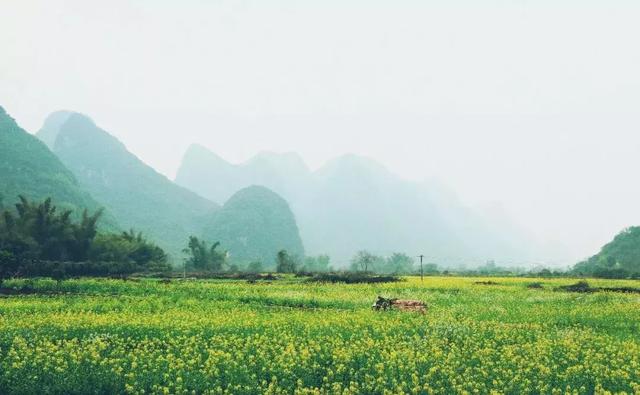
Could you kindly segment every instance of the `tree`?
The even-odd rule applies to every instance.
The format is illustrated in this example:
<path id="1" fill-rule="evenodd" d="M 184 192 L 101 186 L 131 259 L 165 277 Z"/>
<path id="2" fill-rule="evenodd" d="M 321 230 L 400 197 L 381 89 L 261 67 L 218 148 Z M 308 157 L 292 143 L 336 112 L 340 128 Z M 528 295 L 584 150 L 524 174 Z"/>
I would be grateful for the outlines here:
<path id="1" fill-rule="evenodd" d="M 90 260 L 104 262 L 128 262 L 144 268 L 161 268 L 167 265 L 167 256 L 163 249 L 150 242 L 143 236 L 141 232 L 136 233 L 133 229 L 129 231 L 118 234 L 101 234 L 96 237 L 91 247 L 89 254 Z"/>
<path id="2" fill-rule="evenodd" d="M 19 269 L 19 263 L 15 256 L 11 253 L 7 251 L 0 250 L 0 285 L 2 285 L 3 280 L 10 277 L 16 275 Z"/>
<path id="3" fill-rule="evenodd" d="M 15 211 L 5 209 L 0 216 L 0 250 L 8 251 L 18 259 L 30 259 L 68 261 L 86 261 L 90 246 L 97 233 L 97 223 L 102 214 L 101 209 L 90 216 L 85 209 L 79 222 L 73 222 L 70 210 L 58 211 L 49 197 L 40 204 L 34 204 L 21 195 L 19 201 L 15 206 Z"/>
<path id="4" fill-rule="evenodd" d="M 297 264 L 295 260 L 287 251 L 283 249 L 277 253 L 276 262 L 277 263 L 276 268 L 277 272 L 282 273 L 295 273 Z"/>
<path id="5" fill-rule="evenodd" d="M 84 208 L 80 222 L 74 229 L 74 234 L 75 242 L 72 250 L 75 260 L 79 261 L 83 261 L 87 259 L 93 242 L 97 234 L 97 223 L 103 213 L 102 208 L 92 215 L 89 215 L 86 209 Z"/>
<path id="6" fill-rule="evenodd" d="M 182 251 L 188 256 L 185 260 L 186 267 L 192 269 L 218 272 L 222 270 L 226 263 L 227 253 L 215 250 L 219 247 L 220 243 L 216 242 L 209 247 L 205 240 L 200 240 L 194 236 L 190 236 L 187 247 Z"/>
<path id="7" fill-rule="evenodd" d="M 351 262 L 351 269 L 355 271 L 371 272 L 375 271 L 375 264 L 381 262 L 383 259 L 365 250 L 360 250 L 354 257 Z"/>
<path id="8" fill-rule="evenodd" d="M 331 270 L 330 263 L 330 257 L 327 255 L 320 255 L 316 256 L 311 256 L 305 257 L 302 271 L 311 272 L 327 272 Z"/>
<path id="9" fill-rule="evenodd" d="M 386 259 L 384 267 L 382 270 L 383 272 L 393 274 L 405 274 L 413 272 L 414 268 L 414 259 L 403 253 L 398 253 L 396 252 Z"/>
<path id="10" fill-rule="evenodd" d="M 0 212 L 0 277 L 17 274 L 22 275 L 50 276 L 59 279 L 67 275 L 106 275 L 130 273 L 152 268 L 165 270 L 169 268 L 165 252 L 159 247 L 145 239 L 142 234 L 132 231 L 119 234 L 98 234 L 97 225 L 102 215 L 102 209 L 90 215 L 85 208 L 80 217 L 74 221 L 71 210 L 58 210 L 49 198 L 38 204 L 33 203 L 21 195 L 14 211 L 7 209 Z"/>
<path id="11" fill-rule="evenodd" d="M 434 263 L 426 263 L 425 265 L 424 263 L 423 270 L 424 274 L 429 275 L 436 275 L 440 273 L 438 265 Z"/>
<path id="12" fill-rule="evenodd" d="M 263 271 L 263 266 L 261 262 L 259 261 L 251 261 L 247 267 L 247 272 L 252 273 L 259 273 Z"/>

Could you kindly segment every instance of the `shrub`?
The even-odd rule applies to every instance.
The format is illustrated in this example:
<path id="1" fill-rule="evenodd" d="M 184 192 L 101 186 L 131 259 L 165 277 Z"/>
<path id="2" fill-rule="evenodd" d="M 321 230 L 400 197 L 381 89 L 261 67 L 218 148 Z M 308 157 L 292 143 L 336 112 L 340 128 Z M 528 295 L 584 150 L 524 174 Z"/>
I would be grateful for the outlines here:
<path id="1" fill-rule="evenodd" d="M 343 283 L 350 284 L 357 283 L 380 283 L 397 282 L 402 281 L 400 277 L 388 275 L 373 275 L 361 272 L 343 272 L 339 273 L 324 273 L 316 274 L 306 281 L 314 282 Z"/>

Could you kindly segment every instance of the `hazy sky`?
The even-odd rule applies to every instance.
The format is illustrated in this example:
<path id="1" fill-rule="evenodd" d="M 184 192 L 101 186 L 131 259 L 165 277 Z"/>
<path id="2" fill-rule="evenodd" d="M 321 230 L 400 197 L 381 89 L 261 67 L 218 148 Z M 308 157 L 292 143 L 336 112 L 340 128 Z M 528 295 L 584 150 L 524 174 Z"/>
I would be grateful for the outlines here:
<path id="1" fill-rule="evenodd" d="M 563 241 L 574 258 L 590 255 L 622 228 L 640 223 L 640 3 L 636 1 L 257 1 L 63 1 L 0 0 L 0 104 L 26 129 L 35 133 L 48 113 L 63 108 L 87 113 L 102 127 L 118 137 L 143 160 L 172 179 L 186 146 L 197 141 L 236 163 L 262 150 L 299 152 L 312 168 L 341 153 L 352 152 L 374 157 L 395 172 L 409 179 L 437 178 L 456 190 L 461 199 L 471 205 L 499 202 L 517 221 L 544 239 Z"/>

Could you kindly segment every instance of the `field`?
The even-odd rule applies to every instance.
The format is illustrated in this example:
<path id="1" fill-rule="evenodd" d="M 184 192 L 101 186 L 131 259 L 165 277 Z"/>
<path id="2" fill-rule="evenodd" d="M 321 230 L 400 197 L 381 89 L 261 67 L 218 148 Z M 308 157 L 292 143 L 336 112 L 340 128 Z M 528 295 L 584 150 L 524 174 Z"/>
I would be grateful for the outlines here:
<path id="1" fill-rule="evenodd" d="M 571 279 L 554 280 L 544 279 L 426 277 L 424 282 L 412 277 L 403 282 L 371 285 L 306 284 L 295 278 L 253 284 L 227 280 L 162 282 L 155 280 L 128 281 L 93 279 L 61 281 L 45 280 L 10 280 L 4 285 L 17 288 L 27 286 L 34 293 L 0 297 L 0 394 L 117 393 L 306 394 L 489 393 L 640 393 L 640 294 L 601 292 L 587 294 L 558 291 L 556 287 L 577 282 Z M 426 315 L 403 312 L 374 312 L 370 307 L 377 295 L 419 299 L 428 303 Z M 640 286 L 640 281 L 589 280 L 595 286 Z M 526 287 L 533 282 L 542 282 L 543 289 Z M 475 284 L 479 281 L 492 281 L 498 284 Z"/>

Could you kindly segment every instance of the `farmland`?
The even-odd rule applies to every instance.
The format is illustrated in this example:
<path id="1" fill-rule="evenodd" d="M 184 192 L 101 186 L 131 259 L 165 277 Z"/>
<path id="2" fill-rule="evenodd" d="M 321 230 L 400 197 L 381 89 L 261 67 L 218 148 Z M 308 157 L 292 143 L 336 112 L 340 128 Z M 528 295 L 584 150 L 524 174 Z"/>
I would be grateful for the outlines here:
<path id="1" fill-rule="evenodd" d="M 414 276 L 398 283 L 349 285 L 341 284 L 313 284 L 291 277 L 270 282 L 211 280 L 161 282 L 153 279 L 130 281 L 100 279 L 62 280 L 7 280 L 3 286 L 30 292 L 0 297 L 0 393 L 121 393 L 302 394 L 491 393 L 640 393 L 640 294 L 611 292 L 578 293 L 561 291 L 558 287 L 577 282 L 571 279 L 425 277 L 424 282 Z M 377 295 L 424 300 L 428 306 L 428 313 L 376 312 L 369 308 Z M 640 280 L 588 280 L 596 287 L 639 287 Z M 543 288 L 529 287 L 537 281 Z"/>

